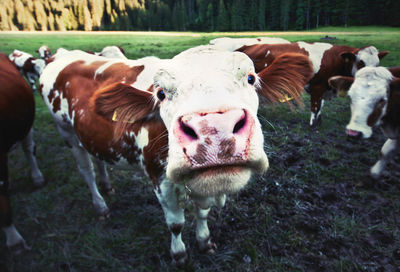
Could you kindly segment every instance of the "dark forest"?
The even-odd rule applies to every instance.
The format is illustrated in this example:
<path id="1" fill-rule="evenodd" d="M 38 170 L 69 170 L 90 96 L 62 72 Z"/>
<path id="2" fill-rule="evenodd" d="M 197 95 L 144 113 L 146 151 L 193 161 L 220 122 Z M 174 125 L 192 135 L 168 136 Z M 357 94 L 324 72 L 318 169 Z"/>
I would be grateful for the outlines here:
<path id="1" fill-rule="evenodd" d="M 277 30 L 306 30 L 324 26 L 348 26 L 371 25 L 400 26 L 400 0 L 394 0 L 256 0 L 252 1 L 240 0 L 67 0 L 63 1 L 55 0 L 1 0 L 0 7 L 0 30 L 26 30 L 30 31 L 65 30 L 110 30 L 197 31 L 243 31 L 250 30 L 254 31 Z"/>

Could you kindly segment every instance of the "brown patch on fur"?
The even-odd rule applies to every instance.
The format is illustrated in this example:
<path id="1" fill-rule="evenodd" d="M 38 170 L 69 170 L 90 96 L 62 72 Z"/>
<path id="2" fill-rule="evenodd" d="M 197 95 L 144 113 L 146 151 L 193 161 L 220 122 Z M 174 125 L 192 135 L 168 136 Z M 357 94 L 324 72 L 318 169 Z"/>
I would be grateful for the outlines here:
<path id="1" fill-rule="evenodd" d="M 340 94 L 341 93 L 347 93 L 351 86 L 354 81 L 354 78 L 352 77 L 340 76 L 333 76 L 335 77 L 331 77 L 328 81 L 328 84 L 339 92 L 339 96 Z"/>
<path id="2" fill-rule="evenodd" d="M 398 77 L 400 78 L 400 67 L 393 67 L 388 70 L 392 73 L 393 76 Z"/>
<path id="3" fill-rule="evenodd" d="M 207 149 L 203 144 L 199 144 L 197 147 L 196 151 L 196 155 L 195 155 L 192 157 L 195 162 L 199 164 L 204 164 L 207 160 Z"/>
<path id="4" fill-rule="evenodd" d="M 236 141 L 234 137 L 230 138 L 232 139 L 226 139 L 222 140 L 219 146 L 218 158 L 222 160 L 226 160 L 230 159 L 233 155 L 235 151 L 236 144 Z"/>
<path id="5" fill-rule="evenodd" d="M 31 72 L 35 73 L 34 66 L 32 62 L 34 60 L 36 60 L 32 57 L 31 57 L 27 59 L 24 64 L 22 68 L 25 73 L 27 72 Z"/>
<path id="6" fill-rule="evenodd" d="M 207 127 L 203 127 L 200 129 L 200 133 L 203 135 L 214 135 L 218 133 L 217 129 L 215 127 L 211 127 L 205 126 Z"/>
<path id="7" fill-rule="evenodd" d="M 118 115 L 114 127 L 114 140 L 121 138 L 127 130 L 129 125 L 128 120 L 135 122 L 136 121 L 145 118 L 151 114 L 156 112 L 156 106 L 153 102 L 153 98 L 152 94 L 144 91 L 141 91 L 128 85 L 122 83 L 116 82 L 96 92 L 90 99 L 90 105 L 93 111 L 112 122 L 115 111 L 118 110 Z"/>
<path id="8" fill-rule="evenodd" d="M 277 57 L 285 53 L 295 53 L 302 54 L 308 56 L 308 52 L 304 48 L 300 48 L 295 42 L 291 44 L 257 44 L 248 46 L 244 46 L 236 50 L 237 51 L 242 52 L 249 56 L 253 62 L 255 67 L 256 73 L 258 73 L 263 70 L 266 66 L 271 64 Z"/>
<path id="9" fill-rule="evenodd" d="M 174 223 L 170 225 L 169 228 L 172 233 L 176 236 L 177 236 L 181 233 L 183 228 L 183 224 L 180 224 Z"/>
<path id="10" fill-rule="evenodd" d="M 375 104 L 373 112 L 368 116 L 367 123 L 368 126 L 372 127 L 375 125 L 382 113 L 383 107 L 385 106 L 385 102 L 382 100 L 380 101 L 379 101 Z"/>
<path id="11" fill-rule="evenodd" d="M 293 97 L 298 104 L 302 106 L 301 94 L 306 84 L 314 75 L 312 64 L 308 57 L 301 54 L 293 53 L 285 53 L 276 58 L 272 63 L 258 74 L 261 80 L 261 88 L 257 91 L 266 98 L 268 102 L 273 103 L 279 102 L 281 99 L 285 99 L 285 95 Z"/>
<path id="12" fill-rule="evenodd" d="M 52 103 L 53 107 L 53 112 L 55 113 L 61 109 L 60 103 L 61 105 L 61 100 L 59 96 L 57 97 L 56 97 Z M 50 92 L 53 93 L 55 92 Z"/>
<path id="13" fill-rule="evenodd" d="M 212 140 L 208 137 L 205 138 L 205 143 L 209 145 L 212 145 Z"/>

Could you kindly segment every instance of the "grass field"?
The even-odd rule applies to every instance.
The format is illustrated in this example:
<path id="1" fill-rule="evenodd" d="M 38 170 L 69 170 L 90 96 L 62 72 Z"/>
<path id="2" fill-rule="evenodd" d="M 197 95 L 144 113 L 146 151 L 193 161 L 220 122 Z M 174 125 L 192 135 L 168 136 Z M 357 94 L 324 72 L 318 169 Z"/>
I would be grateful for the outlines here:
<path id="1" fill-rule="evenodd" d="M 348 98 L 337 98 L 327 102 L 322 114 L 322 124 L 316 129 L 309 129 L 309 96 L 304 94 L 305 109 L 290 110 L 286 105 L 264 106 L 258 111 L 265 135 L 265 147 L 271 167 L 267 174 L 256 178 L 241 192 L 231 196 L 222 210 L 213 210 L 208 218 L 211 234 L 219 248 L 213 256 L 200 254 L 195 241 L 193 207 L 188 203 L 183 238 L 190 256 L 188 271 L 396 271 L 400 265 L 400 159 L 397 155 L 380 181 L 372 181 L 368 175 L 369 169 L 379 157 L 379 150 L 385 139 L 379 129 L 375 130 L 372 139 L 360 142 L 347 141 L 344 130 L 350 115 Z M 111 218 L 105 221 L 98 220 L 91 202 L 89 190 L 78 172 L 70 151 L 59 136 L 52 119 L 40 97 L 36 94 L 35 138 L 39 165 L 48 182 L 47 186 L 39 190 L 33 190 L 27 163 L 20 147 L 11 153 L 9 163 L 11 183 L 11 193 L 15 224 L 33 250 L 15 257 L 6 250 L 4 234 L 0 234 L 0 271 L 175 271 L 180 270 L 172 265 L 169 253 L 170 236 L 160 207 L 150 184 L 141 171 L 122 171 L 109 169 L 117 194 L 105 198 L 112 211 Z M 358 47 L 374 44 L 378 49 L 392 52 L 381 61 L 383 66 L 400 66 L 400 29 L 369 27 L 365 28 L 324 28 L 309 32 L 235 33 L 50 33 L 0 33 L 0 51 L 9 55 L 15 48 L 37 55 L 34 51 L 44 43 L 54 51 L 59 48 L 99 51 L 106 45 L 119 45 L 125 49 L 127 57 L 132 59 L 152 55 L 169 58 L 190 47 L 203 44 L 220 35 L 243 36 L 278 36 L 293 41 L 318 41 L 326 35 L 337 37 L 330 42 Z"/>

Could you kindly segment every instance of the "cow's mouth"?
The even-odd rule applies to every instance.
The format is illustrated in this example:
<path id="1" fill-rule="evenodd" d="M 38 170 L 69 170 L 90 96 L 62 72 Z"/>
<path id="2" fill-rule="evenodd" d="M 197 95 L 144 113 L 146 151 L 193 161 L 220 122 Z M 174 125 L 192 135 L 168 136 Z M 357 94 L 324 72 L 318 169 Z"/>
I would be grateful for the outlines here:
<path id="1" fill-rule="evenodd" d="M 185 180 L 197 178 L 198 179 L 208 178 L 213 176 L 224 175 L 234 175 L 238 174 L 242 171 L 247 170 L 251 167 L 250 166 L 244 163 L 239 163 L 241 164 L 222 165 L 218 165 L 198 168 L 188 172 L 187 174 L 182 176 L 183 178 L 183 183 Z"/>

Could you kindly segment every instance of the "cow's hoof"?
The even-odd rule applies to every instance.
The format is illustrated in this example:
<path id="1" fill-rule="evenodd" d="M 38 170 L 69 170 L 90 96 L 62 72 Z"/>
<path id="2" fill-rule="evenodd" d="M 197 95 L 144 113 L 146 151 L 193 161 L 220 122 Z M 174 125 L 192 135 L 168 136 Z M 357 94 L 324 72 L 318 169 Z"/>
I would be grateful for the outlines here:
<path id="1" fill-rule="evenodd" d="M 217 251 L 217 246 L 216 244 L 212 242 L 210 238 L 209 238 L 204 241 L 199 243 L 199 246 L 200 252 L 212 255 L 215 254 L 216 249 Z"/>
<path id="2" fill-rule="evenodd" d="M 44 187 L 47 183 L 45 179 L 43 178 L 45 177 L 41 177 L 41 178 L 34 179 L 33 181 L 33 185 L 35 189 L 40 189 Z"/>
<path id="3" fill-rule="evenodd" d="M 8 247 L 10 251 L 13 255 L 19 255 L 27 251 L 31 250 L 31 248 L 26 244 L 24 240 L 21 241 L 14 245 L 12 245 Z"/>
<path id="4" fill-rule="evenodd" d="M 97 213 L 99 217 L 99 220 L 103 221 L 110 217 L 110 211 L 108 207 L 107 206 L 105 207 L 96 209 Z"/>
<path id="5" fill-rule="evenodd" d="M 107 188 L 109 189 L 105 189 L 105 194 L 107 194 L 109 196 L 113 196 L 117 193 L 116 192 L 114 188 Z"/>
<path id="6" fill-rule="evenodd" d="M 320 115 L 319 117 L 313 120 L 310 125 L 313 129 L 317 127 L 322 123 L 322 119 Z"/>
<path id="7" fill-rule="evenodd" d="M 380 173 L 372 172 L 370 172 L 370 174 L 371 178 L 375 180 L 379 180 L 380 176 L 381 177 Z"/>
<path id="8" fill-rule="evenodd" d="M 171 253 L 171 254 L 173 261 L 174 264 L 179 267 L 183 267 L 187 264 L 188 258 L 187 252 L 185 251 L 180 251 L 182 252 Z"/>

